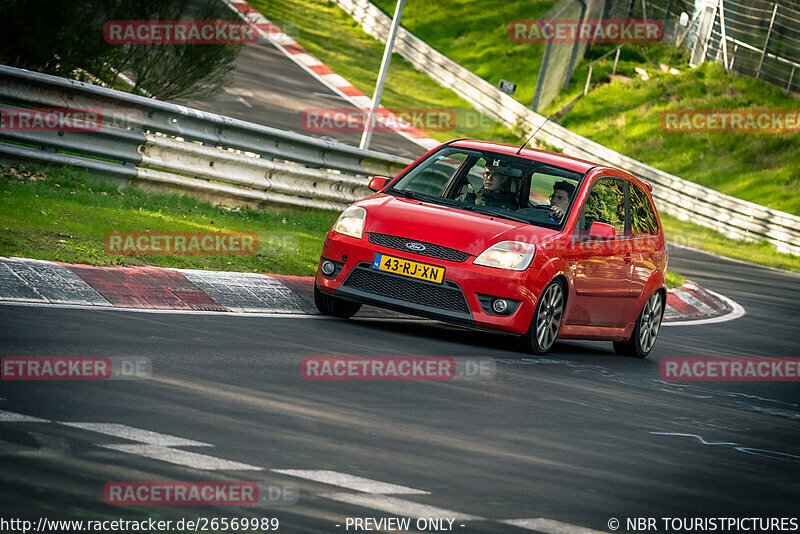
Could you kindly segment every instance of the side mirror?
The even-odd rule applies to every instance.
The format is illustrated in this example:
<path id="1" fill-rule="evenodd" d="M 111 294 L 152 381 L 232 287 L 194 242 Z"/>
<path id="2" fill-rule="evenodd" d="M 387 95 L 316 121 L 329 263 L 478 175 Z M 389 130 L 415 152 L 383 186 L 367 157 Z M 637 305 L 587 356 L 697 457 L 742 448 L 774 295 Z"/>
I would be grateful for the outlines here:
<path id="1" fill-rule="evenodd" d="M 590 226 L 589 236 L 593 238 L 614 238 L 616 234 L 615 228 L 609 224 L 596 221 L 592 223 L 591 228 Z"/>
<path id="2" fill-rule="evenodd" d="M 371 178 L 368 187 L 371 191 L 379 192 L 383 190 L 391 179 L 386 177 L 375 176 Z"/>

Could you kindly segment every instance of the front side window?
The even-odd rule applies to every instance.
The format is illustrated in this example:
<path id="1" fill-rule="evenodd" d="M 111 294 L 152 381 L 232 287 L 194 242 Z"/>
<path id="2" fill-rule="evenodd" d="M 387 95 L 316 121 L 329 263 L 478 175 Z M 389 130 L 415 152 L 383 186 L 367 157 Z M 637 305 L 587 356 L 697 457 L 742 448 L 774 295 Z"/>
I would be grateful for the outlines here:
<path id="1" fill-rule="evenodd" d="M 403 177 L 386 192 L 453 206 L 458 208 L 555 228 L 562 226 L 570 211 L 583 174 L 535 161 L 530 159 L 485 151 L 460 149 L 453 147 L 445 147 L 422 162 Z"/>
<path id="2" fill-rule="evenodd" d="M 585 202 L 581 218 L 583 222 L 582 230 L 587 233 L 594 222 L 600 222 L 613 226 L 616 236 L 622 236 L 625 231 L 625 212 L 624 181 L 616 178 L 600 178 L 593 185 Z"/>

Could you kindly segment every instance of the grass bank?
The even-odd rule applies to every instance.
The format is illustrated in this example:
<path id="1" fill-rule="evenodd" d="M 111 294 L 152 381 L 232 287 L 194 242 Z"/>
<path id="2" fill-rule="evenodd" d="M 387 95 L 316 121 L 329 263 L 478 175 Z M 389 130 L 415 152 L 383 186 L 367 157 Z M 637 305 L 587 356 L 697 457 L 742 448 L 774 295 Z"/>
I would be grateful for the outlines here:
<path id="1" fill-rule="evenodd" d="M 300 275 L 315 274 L 324 236 L 338 215 L 330 211 L 276 208 L 263 212 L 247 208 L 231 209 L 220 207 L 185 196 L 153 193 L 131 187 L 120 190 L 113 184 L 93 179 L 74 169 L 56 167 L 28 170 L 24 168 L 4 166 L 0 171 L 0 255 L 23 257 L 83 264 L 132 266 L 141 265 L 225 271 L 240 271 Z M 179 232 L 252 232 L 259 236 L 259 249 L 255 255 L 111 255 L 104 250 L 104 235 L 114 231 L 123 232 L 160 231 Z"/>

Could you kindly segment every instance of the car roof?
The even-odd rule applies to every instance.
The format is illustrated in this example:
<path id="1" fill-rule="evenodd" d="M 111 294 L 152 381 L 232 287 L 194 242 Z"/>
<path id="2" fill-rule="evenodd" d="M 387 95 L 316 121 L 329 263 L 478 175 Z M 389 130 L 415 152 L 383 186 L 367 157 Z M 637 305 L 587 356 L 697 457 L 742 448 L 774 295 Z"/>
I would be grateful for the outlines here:
<path id="1" fill-rule="evenodd" d="M 449 143 L 449 146 L 489 151 L 526 158 L 560 167 L 577 172 L 584 173 L 591 169 L 602 165 L 584 160 L 564 155 L 531 148 L 525 148 L 517 155 L 516 153 L 519 149 L 519 145 L 514 145 L 483 141 L 472 139 L 461 139 Z"/>

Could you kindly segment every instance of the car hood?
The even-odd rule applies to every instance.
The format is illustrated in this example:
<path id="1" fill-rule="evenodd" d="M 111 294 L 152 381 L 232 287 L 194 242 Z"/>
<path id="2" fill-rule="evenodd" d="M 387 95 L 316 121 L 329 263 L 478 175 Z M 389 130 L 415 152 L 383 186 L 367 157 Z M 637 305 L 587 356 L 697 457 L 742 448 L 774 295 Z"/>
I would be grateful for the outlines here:
<path id="1" fill-rule="evenodd" d="M 367 210 L 365 232 L 387 234 L 435 244 L 459 250 L 477 256 L 487 248 L 497 242 L 517 240 L 535 244 L 545 238 L 555 234 L 554 230 L 496 216 L 491 216 L 436 204 L 382 194 L 378 194 L 356 203 Z"/>

